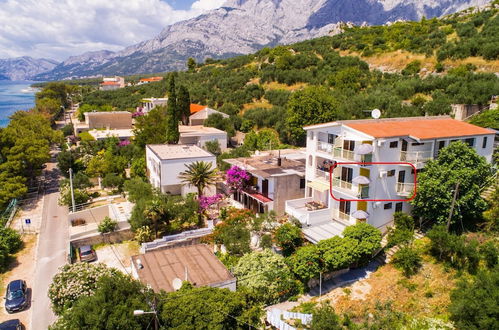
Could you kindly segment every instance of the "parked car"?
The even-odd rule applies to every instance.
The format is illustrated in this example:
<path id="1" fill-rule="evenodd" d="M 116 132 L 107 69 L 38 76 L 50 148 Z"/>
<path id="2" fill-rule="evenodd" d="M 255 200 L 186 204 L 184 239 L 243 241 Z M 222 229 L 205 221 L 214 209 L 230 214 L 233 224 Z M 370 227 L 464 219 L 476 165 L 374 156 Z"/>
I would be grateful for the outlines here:
<path id="1" fill-rule="evenodd" d="M 1 323 L 0 326 L 0 330 L 20 330 L 25 329 L 19 319 L 13 319 Z"/>
<path id="2" fill-rule="evenodd" d="M 89 262 L 93 261 L 97 259 L 97 256 L 95 252 L 90 245 L 84 245 L 79 248 L 79 251 L 80 261 L 85 262 Z"/>
<path id="3" fill-rule="evenodd" d="M 27 290 L 26 282 L 23 280 L 14 280 L 9 283 L 7 287 L 5 301 L 5 307 L 8 313 L 12 313 L 18 311 L 20 311 L 27 307 L 28 303 Z"/>

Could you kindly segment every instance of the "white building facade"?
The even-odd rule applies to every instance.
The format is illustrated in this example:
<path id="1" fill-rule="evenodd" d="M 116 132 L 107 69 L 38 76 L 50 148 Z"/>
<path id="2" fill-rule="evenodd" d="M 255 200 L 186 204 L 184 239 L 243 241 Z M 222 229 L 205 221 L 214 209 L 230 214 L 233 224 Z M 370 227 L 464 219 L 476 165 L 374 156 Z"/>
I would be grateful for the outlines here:
<path id="1" fill-rule="evenodd" d="M 196 188 L 183 183 L 179 177 L 179 174 L 187 170 L 186 166 L 195 162 L 202 161 L 212 164 L 212 168 L 216 169 L 216 157 L 210 153 L 194 145 L 163 145 L 146 145 L 146 157 L 147 175 L 151 184 L 156 188 L 160 189 L 164 193 L 169 193 L 173 195 L 181 195 L 185 196 L 186 194 L 196 192 Z M 203 193 L 207 195 L 212 195 L 215 191 L 215 187 L 210 187 Z"/>
<path id="2" fill-rule="evenodd" d="M 436 158 L 440 150 L 455 141 L 461 140 L 471 146 L 491 163 L 493 149 L 494 133 L 490 130 L 454 120 L 447 117 L 419 117 L 372 120 L 362 120 L 335 122 L 304 127 L 307 132 L 306 187 L 305 198 L 286 201 L 286 213 L 295 217 L 302 223 L 305 237 L 314 243 L 341 234 L 346 226 L 361 222 L 367 222 L 383 232 L 392 224 L 394 212 L 410 212 L 411 207 L 407 201 L 414 196 L 415 176 L 428 160 Z M 380 164 L 366 164 L 371 162 Z"/>

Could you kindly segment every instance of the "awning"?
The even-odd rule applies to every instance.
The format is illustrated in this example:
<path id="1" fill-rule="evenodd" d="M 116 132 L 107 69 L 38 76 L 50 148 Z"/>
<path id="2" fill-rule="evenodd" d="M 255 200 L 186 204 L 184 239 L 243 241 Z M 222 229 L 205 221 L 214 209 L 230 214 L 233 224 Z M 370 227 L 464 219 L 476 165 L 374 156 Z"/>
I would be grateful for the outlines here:
<path id="1" fill-rule="evenodd" d="M 329 190 L 330 188 L 329 184 L 325 182 L 317 181 L 312 181 L 308 183 L 308 187 L 309 187 L 315 190 L 322 192 Z"/>
<path id="2" fill-rule="evenodd" d="M 363 176 L 358 176 L 354 178 L 353 178 L 352 182 L 358 184 L 369 184 L 370 182 L 370 181 L 367 177 Z"/>
<path id="3" fill-rule="evenodd" d="M 265 204 L 272 202 L 273 200 L 259 193 L 254 192 L 245 190 L 243 190 L 244 193 L 262 203 Z"/>
<path id="4" fill-rule="evenodd" d="M 354 151 L 357 154 L 362 155 L 369 154 L 373 152 L 374 148 L 371 144 L 361 144 L 357 146 Z"/>

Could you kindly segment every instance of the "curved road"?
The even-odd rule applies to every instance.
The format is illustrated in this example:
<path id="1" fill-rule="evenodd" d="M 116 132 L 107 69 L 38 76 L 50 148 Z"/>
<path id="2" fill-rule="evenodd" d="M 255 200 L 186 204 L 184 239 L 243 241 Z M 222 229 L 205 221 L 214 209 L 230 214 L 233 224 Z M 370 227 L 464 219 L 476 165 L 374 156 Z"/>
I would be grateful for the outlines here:
<path id="1" fill-rule="evenodd" d="M 36 266 L 32 292 L 32 312 L 31 316 L 30 329 L 39 330 L 46 330 L 50 324 L 54 322 L 56 318 L 51 308 L 50 301 L 48 297 L 48 289 L 51 283 L 53 276 L 57 273 L 59 268 L 67 263 L 67 254 L 69 242 L 67 220 L 68 208 L 58 205 L 59 194 L 58 187 L 60 173 L 56 166 L 56 157 L 58 152 L 53 150 L 51 159 L 47 166 L 45 175 L 46 179 L 44 202 L 43 211 L 40 230 L 36 254 Z"/>

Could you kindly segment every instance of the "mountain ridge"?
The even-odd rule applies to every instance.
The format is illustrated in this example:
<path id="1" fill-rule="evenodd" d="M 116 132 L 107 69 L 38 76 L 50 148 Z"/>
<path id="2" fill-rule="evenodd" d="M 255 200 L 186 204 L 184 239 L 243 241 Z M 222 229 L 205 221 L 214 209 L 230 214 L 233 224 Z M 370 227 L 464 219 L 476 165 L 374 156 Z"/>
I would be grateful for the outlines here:
<path id="1" fill-rule="evenodd" d="M 358 25 L 384 24 L 400 20 L 417 20 L 424 16 L 429 17 L 439 16 L 472 6 L 485 5 L 489 0 L 407 0 L 305 0 L 298 2 L 291 0 L 230 0 L 221 7 L 208 12 L 197 17 L 167 26 L 155 37 L 127 47 L 118 52 L 100 51 L 87 53 L 74 57 L 70 65 L 65 60 L 50 71 L 39 74 L 35 78 L 39 80 L 65 79 L 117 74 L 122 75 L 157 72 L 184 69 L 187 58 L 192 57 L 199 61 L 203 61 L 207 58 L 221 58 L 252 53 L 264 47 L 292 43 L 326 35 L 336 34 L 341 31 L 341 23 L 348 22 Z"/>
<path id="2" fill-rule="evenodd" d="M 35 79 L 35 76 L 43 72 L 51 71 L 59 62 L 51 59 L 41 58 L 33 58 L 29 56 L 23 56 L 21 57 L 4 59 L 0 59 L 0 80 L 31 80 Z"/>

